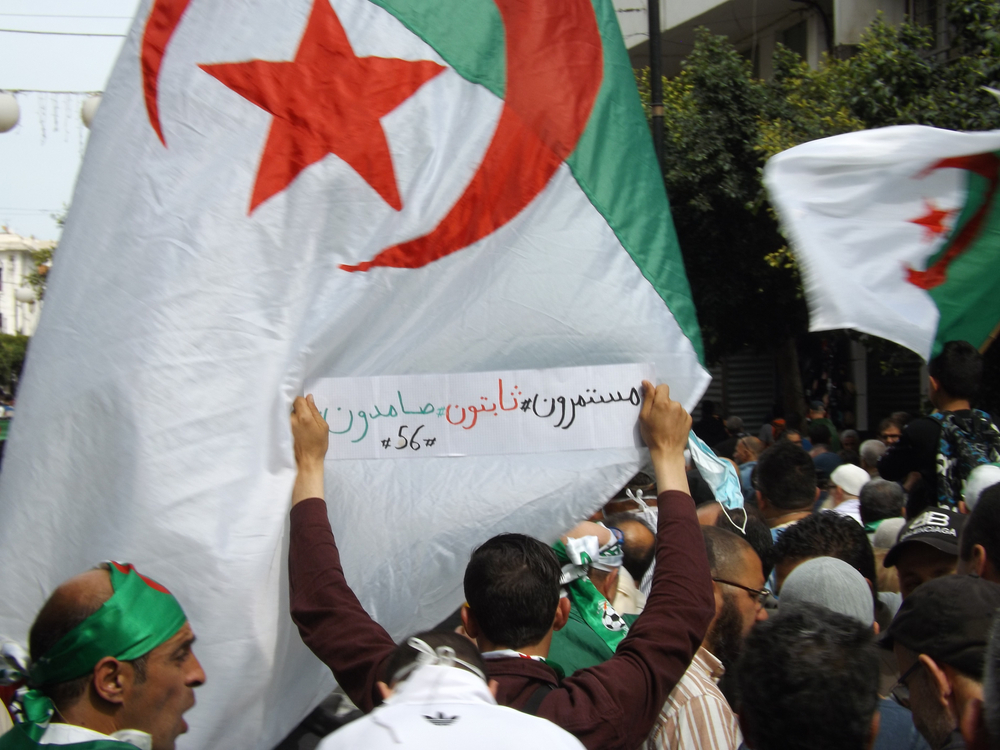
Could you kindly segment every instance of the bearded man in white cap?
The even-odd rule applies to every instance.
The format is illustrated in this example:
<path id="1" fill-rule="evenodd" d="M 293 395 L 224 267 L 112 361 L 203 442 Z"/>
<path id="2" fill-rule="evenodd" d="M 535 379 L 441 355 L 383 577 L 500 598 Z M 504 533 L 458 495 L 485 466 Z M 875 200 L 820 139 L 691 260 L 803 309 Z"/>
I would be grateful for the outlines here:
<path id="1" fill-rule="evenodd" d="M 862 489 L 871 477 L 865 470 L 852 464 L 843 464 L 834 469 L 830 476 L 831 489 L 830 496 L 832 503 L 831 510 L 851 518 L 863 525 L 861 517 L 859 497 Z"/>

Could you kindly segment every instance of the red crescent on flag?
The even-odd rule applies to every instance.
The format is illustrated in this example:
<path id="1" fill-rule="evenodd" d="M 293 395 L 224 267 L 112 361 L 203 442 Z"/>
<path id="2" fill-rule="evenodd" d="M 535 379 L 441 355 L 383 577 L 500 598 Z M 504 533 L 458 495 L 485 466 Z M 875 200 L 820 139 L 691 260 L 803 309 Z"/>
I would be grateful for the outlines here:
<path id="1" fill-rule="evenodd" d="M 153 7 L 147 20 L 142 42 L 140 58 L 146 107 L 150 122 L 162 143 L 166 145 L 159 118 L 157 97 L 158 91 L 158 78 L 163 58 L 168 44 L 188 5 L 191 0 L 155 0 Z"/>
<path id="2" fill-rule="evenodd" d="M 946 158 L 935 163 L 920 173 L 918 177 L 925 177 L 936 169 L 953 168 L 965 170 L 979 175 L 988 180 L 988 186 L 982 204 L 951 241 L 944 254 L 923 272 L 911 268 L 907 269 L 907 282 L 926 290 L 942 285 L 946 279 L 946 271 L 951 262 L 965 251 L 972 242 L 979 234 L 983 223 L 994 202 L 1000 179 L 1000 158 L 991 152 L 961 157 Z"/>
<path id="3" fill-rule="evenodd" d="M 603 78 L 603 48 L 598 23 L 590 0 L 496 0 L 505 27 L 507 76 L 504 106 L 494 136 L 479 167 L 465 191 L 441 222 L 428 234 L 381 251 L 372 260 L 355 265 L 340 265 L 346 271 L 366 271 L 374 267 L 418 268 L 468 246 L 499 229 L 520 213 L 545 187 L 564 160 L 572 153 L 588 122 Z"/>

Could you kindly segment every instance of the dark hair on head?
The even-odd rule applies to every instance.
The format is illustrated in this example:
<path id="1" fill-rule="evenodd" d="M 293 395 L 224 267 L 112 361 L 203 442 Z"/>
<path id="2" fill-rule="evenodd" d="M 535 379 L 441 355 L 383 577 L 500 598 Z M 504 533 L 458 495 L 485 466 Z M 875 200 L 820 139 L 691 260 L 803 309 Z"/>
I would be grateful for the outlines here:
<path id="1" fill-rule="evenodd" d="M 804 560 L 824 556 L 837 558 L 849 564 L 871 583 L 874 598 L 877 594 L 877 576 L 873 549 L 863 526 L 850 517 L 831 511 L 824 511 L 809 516 L 787 528 L 777 540 L 774 547 L 775 564 L 780 564 L 786 561 Z"/>
<path id="2" fill-rule="evenodd" d="M 860 456 L 857 451 L 846 449 L 842 449 L 837 454 L 843 464 L 851 464 L 860 467 Z"/>
<path id="3" fill-rule="evenodd" d="M 978 394 L 983 371 L 983 358 L 977 349 L 966 341 L 950 341 L 945 343 L 940 353 L 928 362 L 928 374 L 935 379 L 946 394 L 956 399 L 974 400 Z"/>
<path id="4" fill-rule="evenodd" d="M 898 483 L 876 477 L 868 481 L 862 488 L 859 498 L 861 519 L 864 524 L 895 517 L 900 517 L 906 500 L 905 493 Z"/>
<path id="5" fill-rule="evenodd" d="M 864 750 L 870 736 L 872 719 L 878 704 L 879 659 L 872 630 L 852 618 L 812 604 L 802 603 L 793 607 L 779 608 L 777 614 L 756 625 L 749 634 L 737 669 L 737 677 L 742 697 L 741 720 L 748 743 L 758 750 Z"/>
<path id="6" fill-rule="evenodd" d="M 69 600 L 64 596 L 60 596 L 58 590 L 49 597 L 38 613 L 29 632 L 29 652 L 31 660 L 35 662 L 44 656 L 66 635 L 100 609 L 108 598 L 95 591 L 93 595 L 83 600 Z M 53 683 L 36 687 L 51 699 L 58 709 L 66 710 L 84 695 L 87 686 L 94 676 L 89 673 L 60 683 Z M 148 653 L 129 662 L 134 669 L 137 683 L 145 682 Z M 97 568 L 107 570 L 107 564 L 102 564 Z"/>
<path id="7" fill-rule="evenodd" d="M 381 675 L 382 681 L 391 685 L 399 672 L 417 661 L 420 652 L 408 644 L 411 637 L 421 640 L 434 650 L 443 647 L 451 648 L 455 652 L 455 656 L 477 668 L 485 675 L 487 671 L 479 649 L 469 638 L 450 631 L 423 631 L 407 638 L 395 649 L 386 661 Z M 475 673 L 462 665 L 455 663 L 454 667 Z"/>
<path id="8" fill-rule="evenodd" d="M 959 555 L 962 560 L 967 561 L 971 559 L 974 545 L 981 545 L 985 550 L 987 559 L 1000 571 L 1000 485 L 993 485 L 982 492 L 973 510 L 966 520 L 961 533 Z"/>
<path id="9" fill-rule="evenodd" d="M 756 486 L 771 505 L 784 510 L 797 510 L 811 508 L 815 500 L 817 483 L 815 466 L 809 454 L 798 445 L 785 441 L 779 441 L 762 453 L 755 468 L 755 475 Z"/>
<path id="10" fill-rule="evenodd" d="M 808 426 L 808 434 L 810 442 L 814 445 L 829 445 L 831 441 L 831 430 L 824 424 L 813 422 Z"/>
<path id="11" fill-rule="evenodd" d="M 640 582 L 651 564 L 655 556 L 655 533 L 632 513 L 622 512 L 606 516 L 604 520 L 605 525 L 610 528 L 617 528 L 623 533 L 624 541 L 622 545 L 623 555 L 623 566 L 635 582 Z M 645 537 L 643 533 L 635 534 L 641 529 L 645 529 L 653 538 L 648 544 L 638 542 L 637 537 Z"/>
<path id="12" fill-rule="evenodd" d="M 883 419 L 879 424 L 879 434 L 883 433 L 888 427 L 895 427 L 902 432 L 904 424 L 894 417 L 890 416 Z"/>
<path id="13" fill-rule="evenodd" d="M 715 526 L 732 532 L 744 538 L 760 558 L 765 579 L 769 577 L 774 564 L 773 559 L 773 538 L 770 530 L 766 523 L 758 516 L 754 506 L 745 506 L 741 509 L 728 511 L 733 521 L 742 525 L 742 520 L 746 520 L 745 533 L 736 527 L 727 517 L 725 513 L 720 513 L 715 522 Z"/>
<path id="14" fill-rule="evenodd" d="M 559 599 L 561 567 L 553 550 L 539 541 L 525 535 L 508 533 L 493 537 L 473 552 L 465 572 L 464 589 L 466 600 L 483 634 L 495 645 L 514 649 L 539 643 L 552 627 Z"/>
<path id="15" fill-rule="evenodd" d="M 992 743 L 991 747 L 996 747 L 1000 738 L 1000 617 L 994 617 L 986 650 L 984 674 L 982 683 L 983 689 L 983 714 L 988 736 Z"/>
<path id="16" fill-rule="evenodd" d="M 715 414 L 715 402 L 708 399 L 704 399 L 701 403 L 702 412 L 703 416 L 707 416 Z"/>

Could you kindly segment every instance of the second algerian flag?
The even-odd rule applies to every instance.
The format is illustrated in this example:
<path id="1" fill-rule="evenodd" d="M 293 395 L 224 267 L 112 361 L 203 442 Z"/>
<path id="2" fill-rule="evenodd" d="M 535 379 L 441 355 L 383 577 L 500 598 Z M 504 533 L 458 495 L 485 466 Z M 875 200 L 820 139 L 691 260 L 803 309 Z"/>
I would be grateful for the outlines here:
<path id="1" fill-rule="evenodd" d="M 856 132 L 806 143 L 774 156 L 767 164 L 764 180 L 789 236 L 804 279 L 813 330 L 852 328 L 890 339 L 929 359 L 945 341 L 959 339 L 983 347 L 996 332 L 1000 317 L 1000 131 L 962 133 L 912 125 Z"/>

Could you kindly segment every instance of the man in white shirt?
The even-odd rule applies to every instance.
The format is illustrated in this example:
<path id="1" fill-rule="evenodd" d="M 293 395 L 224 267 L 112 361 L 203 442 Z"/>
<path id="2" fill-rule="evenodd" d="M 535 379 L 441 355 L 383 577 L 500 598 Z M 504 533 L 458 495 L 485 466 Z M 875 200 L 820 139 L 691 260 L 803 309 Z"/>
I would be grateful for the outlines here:
<path id="1" fill-rule="evenodd" d="M 741 653 L 744 640 L 756 622 L 768 619 L 763 603 L 768 594 L 760 558 L 748 542 L 738 535 L 723 528 L 703 526 L 702 530 L 714 584 L 716 612 L 703 643 L 683 677 L 670 694 L 645 744 L 646 750 L 737 750 L 742 740 L 738 719 L 717 685 L 728 667 L 735 663 Z"/>
<path id="2" fill-rule="evenodd" d="M 465 750 L 470 747 L 487 750 L 515 747 L 527 750 L 582 750 L 583 746 L 573 735 L 549 721 L 518 710 L 496 705 L 496 681 L 486 681 L 486 670 L 477 646 L 467 638 L 453 633 L 427 632 L 410 638 L 390 657 L 386 667 L 386 681 L 378 683 L 384 702 L 372 712 L 332 733 L 320 743 L 318 750 L 341 750 L 393 748 L 400 746 L 438 750 Z"/>

